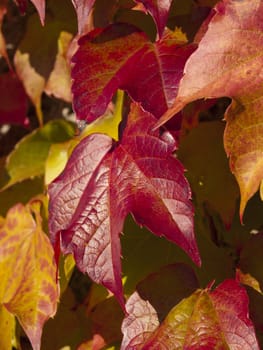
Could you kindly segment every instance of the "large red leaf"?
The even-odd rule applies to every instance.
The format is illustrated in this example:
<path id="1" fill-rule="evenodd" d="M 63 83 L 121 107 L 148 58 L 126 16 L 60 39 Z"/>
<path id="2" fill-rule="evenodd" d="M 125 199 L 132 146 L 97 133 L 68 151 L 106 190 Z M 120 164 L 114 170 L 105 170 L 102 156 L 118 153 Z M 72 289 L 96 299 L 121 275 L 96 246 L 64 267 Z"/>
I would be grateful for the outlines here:
<path id="1" fill-rule="evenodd" d="M 121 278 L 120 249 L 119 233 L 121 233 L 126 215 L 131 212 L 138 223 L 147 227 L 158 236 L 163 236 L 176 243 L 189 254 L 193 261 L 199 264 L 200 259 L 193 232 L 193 208 L 190 200 L 190 188 L 184 176 L 182 164 L 171 155 L 175 148 L 175 142 L 170 134 L 165 134 L 160 138 L 157 131 L 151 131 L 156 120 L 152 115 L 144 111 L 137 105 L 132 105 L 127 125 L 120 143 L 112 152 L 107 153 L 111 145 L 111 139 L 105 135 L 94 134 L 83 140 L 74 151 L 63 173 L 49 186 L 50 204 L 50 233 L 55 243 L 61 235 L 62 252 L 73 252 L 78 266 L 82 271 L 87 272 L 93 280 L 104 285 L 116 295 L 123 306 L 123 300 Z"/>
<path id="2" fill-rule="evenodd" d="M 158 322 L 154 309 L 148 301 L 140 298 L 136 291 L 128 301 L 127 306 L 128 314 L 124 320 L 122 327 L 124 334 L 121 350 L 135 350 L 139 349 L 143 350 L 152 349 L 180 349 L 195 350 L 199 349 L 212 350 L 216 349 L 225 350 L 235 350 L 239 349 L 248 350 L 258 350 L 259 348 L 255 334 L 253 324 L 248 317 L 248 297 L 245 289 L 238 284 L 235 280 L 226 280 L 212 292 L 210 289 L 202 290 L 198 290 L 189 297 L 183 300 L 172 309 L 159 327 L 157 326 Z M 142 326 L 142 324 L 148 325 L 147 333 Z M 145 312 L 146 307 L 151 312 Z"/>
<path id="3" fill-rule="evenodd" d="M 246 0 L 242 1 L 224 0 L 217 4 L 214 16 L 212 16 L 206 32 L 200 41 L 198 49 L 194 52 L 185 65 L 184 77 L 181 81 L 177 97 L 173 108 L 164 115 L 159 125 L 170 118 L 188 103 L 196 99 L 226 96 L 233 97 L 233 101 L 225 116 L 227 123 L 225 134 L 225 148 L 230 160 L 231 169 L 238 181 L 241 192 L 241 199 L 240 212 L 242 216 L 247 201 L 257 190 L 263 177 L 263 122 L 262 117 L 263 107 L 262 68 L 263 60 L 262 52 L 263 38 L 262 34 L 263 28 L 263 3 L 259 0 Z"/>
<path id="4" fill-rule="evenodd" d="M 167 31 L 161 40 L 155 43 L 151 43 L 142 32 L 138 32 L 134 27 L 126 24 L 114 24 L 102 30 L 97 29 L 80 39 L 79 43 L 80 47 L 73 58 L 74 66 L 72 70 L 73 84 L 72 89 L 74 106 L 78 119 L 86 119 L 89 123 L 103 114 L 115 91 L 119 88 L 126 90 L 134 100 L 142 103 L 143 108 L 159 117 L 172 105 L 177 93 L 178 84 L 181 78 L 184 65 L 187 58 L 194 50 L 193 46 L 179 45 L 179 40 L 183 41 L 182 35 L 178 40 L 180 34 Z"/>
<path id="5" fill-rule="evenodd" d="M 154 20 L 156 24 L 158 31 L 159 37 L 161 38 L 168 18 L 170 6 L 171 6 L 172 0 L 134 0 L 138 3 L 142 3 L 148 12 L 150 13 Z"/>
<path id="6" fill-rule="evenodd" d="M 75 8 L 77 14 L 78 26 L 78 30 L 79 34 L 84 33 L 86 25 L 87 25 L 88 17 L 93 6 L 95 2 L 95 0 L 72 0 L 72 2 Z"/>

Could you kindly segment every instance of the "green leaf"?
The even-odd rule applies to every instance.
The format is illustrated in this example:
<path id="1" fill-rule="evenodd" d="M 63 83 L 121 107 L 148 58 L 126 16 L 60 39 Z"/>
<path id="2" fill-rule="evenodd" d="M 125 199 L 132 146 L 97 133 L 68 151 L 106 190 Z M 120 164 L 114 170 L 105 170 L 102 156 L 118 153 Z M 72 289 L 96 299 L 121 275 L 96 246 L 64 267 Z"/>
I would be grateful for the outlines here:
<path id="1" fill-rule="evenodd" d="M 8 157 L 6 164 L 6 169 L 10 179 L 4 186 L 5 189 L 16 183 L 27 179 L 31 179 L 36 176 L 43 175 L 45 171 L 45 163 L 49 152 L 50 146 L 54 143 L 58 143 L 66 141 L 73 137 L 75 129 L 72 124 L 62 120 L 55 120 L 46 124 L 45 126 L 34 131 L 29 135 L 25 136 L 21 141 L 17 143 L 15 148 Z"/>

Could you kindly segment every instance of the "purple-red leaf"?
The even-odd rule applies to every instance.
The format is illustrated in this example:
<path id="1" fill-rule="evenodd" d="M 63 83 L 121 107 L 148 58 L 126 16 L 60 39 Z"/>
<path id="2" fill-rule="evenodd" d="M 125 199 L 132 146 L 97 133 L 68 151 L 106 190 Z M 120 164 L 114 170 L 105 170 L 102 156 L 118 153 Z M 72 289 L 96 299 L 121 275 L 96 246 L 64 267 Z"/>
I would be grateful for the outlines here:
<path id="1" fill-rule="evenodd" d="M 154 43 L 150 42 L 142 32 L 138 32 L 134 27 L 126 24 L 114 24 L 102 30 L 96 29 L 79 40 L 80 47 L 73 58 L 74 66 L 72 70 L 73 84 L 72 88 L 74 107 L 78 118 L 91 122 L 103 114 L 115 91 L 119 88 L 126 90 L 135 101 L 141 102 L 143 108 L 150 112 L 158 118 L 171 106 L 176 96 L 179 82 L 182 76 L 185 61 L 194 50 L 194 46 L 185 46 L 185 41 L 181 33 L 167 31 L 161 40 Z"/>
<path id="2" fill-rule="evenodd" d="M 233 99 L 231 106 L 227 110 L 225 117 L 227 123 L 224 140 L 226 152 L 230 159 L 230 166 L 239 184 L 241 195 L 240 214 L 242 215 L 247 202 L 258 189 L 263 178 L 263 123 L 262 119 L 263 103 L 263 86 L 262 68 L 263 60 L 262 51 L 263 39 L 262 35 L 263 25 L 263 4 L 261 0 L 224 0 L 217 4 L 204 35 L 202 28 L 201 38 L 198 49 L 192 54 L 185 66 L 184 76 L 180 83 L 178 94 L 173 107 L 165 113 L 158 125 L 170 118 L 188 103 L 196 99 L 228 96 Z"/>
<path id="3" fill-rule="evenodd" d="M 72 0 L 72 2 L 75 8 L 77 14 L 78 26 L 78 30 L 79 34 L 83 34 L 85 32 L 85 28 L 87 24 L 89 14 L 95 2 L 95 0 Z"/>
<path id="4" fill-rule="evenodd" d="M 171 6 L 172 0 L 135 0 L 135 2 L 140 3 L 142 3 L 146 10 L 150 13 L 154 20 L 156 24 L 158 31 L 159 37 L 161 38 L 168 18 L 170 6 Z"/>
<path id="5" fill-rule="evenodd" d="M 61 235 L 62 252 L 74 253 L 77 265 L 82 271 L 87 272 L 94 281 L 101 283 L 114 293 L 123 306 L 123 300 L 121 280 L 120 247 L 119 234 L 121 233 L 126 215 L 131 212 L 138 223 L 147 227 L 158 236 L 164 236 L 177 244 L 188 253 L 195 263 L 200 264 L 200 259 L 193 232 L 193 209 L 190 199 L 190 188 L 184 176 L 182 164 L 171 155 L 175 148 L 175 142 L 171 135 L 167 133 L 160 137 L 158 131 L 151 131 L 156 120 L 152 115 L 142 110 L 139 105 L 133 104 L 121 142 L 112 152 L 107 153 L 111 145 L 111 139 L 105 135 L 95 134 L 83 140 L 74 151 L 63 173 L 49 186 L 50 204 L 50 233 L 55 243 Z"/>
<path id="6" fill-rule="evenodd" d="M 28 124 L 27 114 L 28 102 L 27 96 L 21 82 L 14 73 L 11 72 L 0 75 L 0 124 L 8 123 L 9 124 L 20 124 L 24 125 Z M 12 92 L 10 95 L 10 90 Z"/>
<path id="7" fill-rule="evenodd" d="M 173 349 L 180 349 L 195 350 L 199 349 L 212 350 L 216 349 L 225 350 L 235 350 L 239 349 L 248 350 L 259 350 L 252 321 L 248 317 L 248 297 L 245 289 L 238 284 L 235 280 L 226 280 L 213 291 L 208 289 L 204 290 L 198 290 L 189 297 L 184 299 L 171 310 L 160 326 L 153 331 L 153 329 L 157 322 L 153 307 L 147 304 L 148 301 L 140 299 L 137 292 L 128 300 L 127 305 L 128 314 L 124 320 L 122 327 L 125 335 L 121 350 Z M 138 317 L 142 317 L 141 313 L 136 311 L 145 304 L 147 308 L 151 312 L 145 313 L 144 323 L 149 322 L 151 326 L 148 333 L 148 339 L 145 341 L 147 334 L 144 330 L 139 328 L 140 323 Z M 132 319 L 134 322 L 127 322 Z"/>

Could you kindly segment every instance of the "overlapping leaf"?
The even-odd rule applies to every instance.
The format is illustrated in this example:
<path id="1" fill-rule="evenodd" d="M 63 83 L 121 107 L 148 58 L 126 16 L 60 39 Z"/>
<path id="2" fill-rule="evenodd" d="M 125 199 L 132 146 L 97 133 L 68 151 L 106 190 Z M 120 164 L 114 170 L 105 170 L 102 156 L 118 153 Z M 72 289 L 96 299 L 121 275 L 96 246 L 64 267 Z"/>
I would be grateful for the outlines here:
<path id="1" fill-rule="evenodd" d="M 8 181 L 3 185 L 6 188 L 18 182 L 44 174 L 45 168 L 45 163 L 52 143 L 57 143 L 66 141 L 74 135 L 75 130 L 73 125 L 63 120 L 56 120 L 48 123 L 42 128 L 37 129 L 25 137 L 18 143 L 17 143 L 15 148 L 10 154 L 6 162 L 6 170 L 9 177 Z"/>
<path id="2" fill-rule="evenodd" d="M 159 37 L 161 38 L 168 18 L 170 6 L 171 6 L 172 0 L 135 0 L 136 2 L 141 3 L 142 3 L 148 12 L 150 13 L 154 20 L 156 24 L 158 31 Z"/>
<path id="3" fill-rule="evenodd" d="M 141 299 L 137 292 L 127 301 L 127 309 L 129 313 L 124 320 L 123 325 L 124 337 L 121 349 L 124 350 L 150 349 L 154 348 L 159 349 L 187 349 L 191 350 L 198 349 L 204 349 L 209 350 L 218 349 L 233 350 L 239 348 L 246 350 L 259 349 L 252 322 L 248 317 L 248 297 L 245 290 L 234 280 L 226 280 L 212 292 L 210 289 L 202 290 L 198 290 L 189 297 L 184 299 L 171 310 L 160 326 L 155 325 L 159 323 L 155 313 L 156 311 L 147 299 Z M 151 312 L 145 312 L 145 305 Z M 146 324 L 149 329 L 145 332 Z"/>
<path id="4" fill-rule="evenodd" d="M 165 134 L 160 138 L 157 131 L 151 131 L 156 119 L 150 114 L 144 111 L 137 105 L 132 105 L 127 125 L 120 143 L 112 152 L 108 152 L 112 146 L 112 141 L 108 136 L 100 134 L 94 134 L 83 140 L 74 151 L 63 173 L 49 186 L 50 204 L 50 230 L 53 242 L 59 241 L 61 236 L 62 251 L 74 253 L 77 264 L 82 271 L 87 272 L 94 281 L 101 283 L 113 292 L 123 306 L 121 278 L 120 253 L 119 235 L 122 231 L 124 218 L 130 211 L 138 223 L 147 227 L 158 236 L 163 236 L 176 243 L 189 254 L 195 263 L 200 264 L 200 259 L 193 232 L 193 209 L 190 200 L 190 189 L 183 173 L 183 168 L 179 161 L 171 155 L 175 148 L 175 142 L 170 134 Z"/>
<path id="5" fill-rule="evenodd" d="M 74 107 L 78 118 L 91 122 L 103 114 L 115 91 L 119 88 L 126 90 L 134 100 L 142 103 L 143 108 L 152 113 L 158 118 L 172 105 L 177 93 L 178 84 L 181 78 L 184 65 L 187 58 L 194 50 L 194 46 L 186 46 L 182 34 L 177 32 L 167 32 L 159 42 L 152 43 L 146 38 L 145 34 L 126 24 L 114 24 L 102 30 L 97 29 L 80 39 L 79 43 L 80 47 L 73 58 L 74 66 L 72 70 L 72 76 L 74 80 L 72 87 Z"/>
<path id="6" fill-rule="evenodd" d="M 238 181 L 241 192 L 241 199 L 240 212 L 242 216 L 247 201 L 257 190 L 263 177 L 263 134 L 262 107 L 263 103 L 262 76 L 262 65 L 263 61 L 261 48 L 263 44 L 263 38 L 262 34 L 263 28 L 263 3 L 259 0 L 247 0 L 243 1 L 231 0 L 223 0 L 215 8 L 215 13 L 210 22 L 207 31 L 202 38 L 196 51 L 187 62 L 174 107 L 163 116 L 162 121 L 165 121 L 191 101 L 202 98 L 228 96 L 234 99 L 226 114 L 225 148 L 230 160 L 230 166 Z"/>
<path id="7" fill-rule="evenodd" d="M 34 350 L 39 350 L 42 330 L 44 323 L 47 319 L 55 314 L 58 297 L 58 290 L 56 282 L 56 270 L 53 249 L 47 236 L 42 230 L 41 223 L 41 218 L 39 212 L 39 203 L 36 202 L 26 206 L 19 204 L 10 209 L 5 220 L 1 218 L 0 227 L 0 248 L 1 252 L 0 257 L 1 272 L 0 303 L 10 312 L 16 316 L 31 341 Z M 33 218 L 32 213 L 36 217 L 36 222 Z"/>

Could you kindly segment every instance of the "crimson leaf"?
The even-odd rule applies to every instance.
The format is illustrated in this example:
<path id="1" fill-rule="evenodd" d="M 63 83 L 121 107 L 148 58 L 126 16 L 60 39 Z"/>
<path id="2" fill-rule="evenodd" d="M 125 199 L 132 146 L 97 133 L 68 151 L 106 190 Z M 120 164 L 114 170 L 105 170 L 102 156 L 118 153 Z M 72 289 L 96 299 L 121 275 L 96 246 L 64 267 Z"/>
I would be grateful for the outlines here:
<path id="1" fill-rule="evenodd" d="M 179 82 L 182 76 L 185 61 L 194 50 L 194 46 L 186 46 L 181 33 L 167 31 L 161 40 L 154 43 L 150 42 L 143 33 L 138 31 L 135 27 L 125 24 L 113 24 L 104 29 L 96 29 L 79 40 L 79 49 L 73 58 L 74 66 L 72 70 L 73 85 L 72 87 L 74 108 L 79 119 L 85 119 L 89 122 L 93 121 L 104 113 L 115 91 L 119 88 L 126 90 L 135 101 L 141 102 L 144 109 L 159 117 L 172 105 L 176 96 Z"/>
<path id="2" fill-rule="evenodd" d="M 28 101 L 26 93 L 20 80 L 11 72 L 9 72 L 4 74 L 0 75 L 0 124 L 8 123 L 13 124 L 18 124 L 27 125 L 28 123 L 27 115 Z M 12 92 L 10 95 L 10 90 Z"/>
<path id="3" fill-rule="evenodd" d="M 225 150 L 230 159 L 230 167 L 238 182 L 241 194 L 240 215 L 242 217 L 247 202 L 255 193 L 261 184 L 263 177 L 263 168 L 262 164 L 263 144 L 262 134 L 263 130 L 262 115 L 263 108 L 262 69 L 262 57 L 263 3 L 259 0 L 224 0 L 217 4 L 211 17 L 205 33 L 203 27 L 199 36 L 200 40 L 198 49 L 193 53 L 185 65 L 184 76 L 180 83 L 178 94 L 173 107 L 165 113 L 158 125 L 167 120 L 182 109 L 186 104 L 198 99 L 228 96 L 232 98 L 232 102 L 225 114 L 227 124 L 224 137 Z"/>
<path id="4" fill-rule="evenodd" d="M 150 13 L 154 20 L 156 24 L 158 31 L 159 36 L 161 39 L 168 17 L 169 11 L 172 1 L 173 0 L 134 0 L 138 3 L 142 3 L 149 13 Z"/>
<path id="5" fill-rule="evenodd" d="M 200 264 L 200 259 L 193 231 L 193 208 L 190 200 L 190 190 L 189 185 L 183 174 L 183 168 L 181 164 L 172 154 L 175 148 L 175 142 L 171 135 L 166 133 L 160 137 L 157 131 L 151 131 L 157 119 L 141 109 L 139 105 L 133 104 L 121 142 L 112 152 L 107 153 L 111 146 L 111 140 L 107 135 L 94 134 L 84 139 L 75 149 L 64 171 L 49 187 L 50 203 L 50 231 L 53 242 L 57 242 L 61 236 L 61 248 L 64 253 L 74 253 L 77 264 L 81 271 L 87 272 L 94 281 L 102 284 L 115 294 L 122 306 L 124 305 L 121 280 L 120 247 L 119 235 L 122 230 L 125 217 L 130 211 L 138 223 L 145 226 L 158 236 L 164 236 L 177 244 L 188 253 L 195 263 Z"/>
<path id="6" fill-rule="evenodd" d="M 140 297 L 136 291 L 127 302 L 128 315 L 125 317 L 122 327 L 124 337 L 121 350 L 135 350 L 139 349 L 143 350 L 152 349 L 182 349 L 193 350 L 202 349 L 209 350 L 218 349 L 227 350 L 232 349 L 255 350 L 259 349 L 253 325 L 251 321 L 248 317 L 248 297 L 245 289 L 238 284 L 235 280 L 226 280 L 213 291 L 209 289 L 203 290 L 198 290 L 189 297 L 184 299 L 171 310 L 163 322 L 158 326 L 158 320 L 155 308 L 150 304 L 148 300 Z"/>

